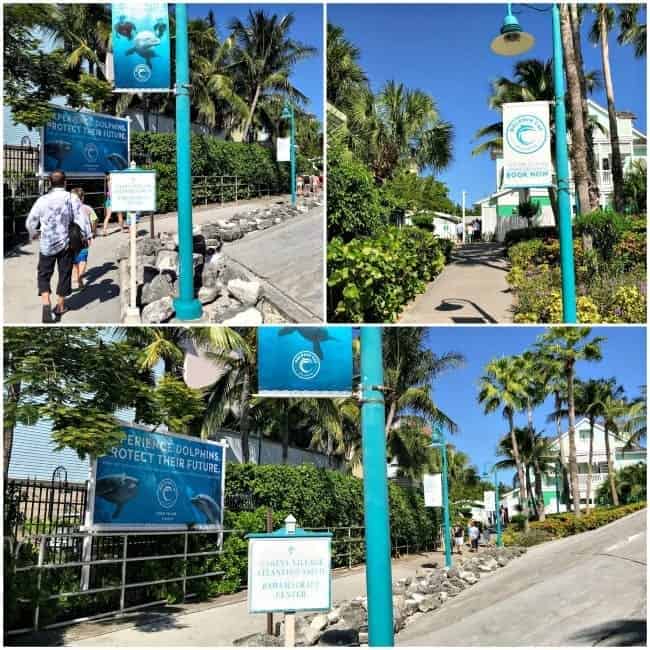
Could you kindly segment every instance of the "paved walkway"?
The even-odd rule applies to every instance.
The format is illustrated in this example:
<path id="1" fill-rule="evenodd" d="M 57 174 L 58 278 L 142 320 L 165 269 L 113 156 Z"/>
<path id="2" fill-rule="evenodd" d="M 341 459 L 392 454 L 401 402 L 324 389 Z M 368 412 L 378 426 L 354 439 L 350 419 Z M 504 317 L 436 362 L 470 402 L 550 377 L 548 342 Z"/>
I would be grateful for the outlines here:
<path id="1" fill-rule="evenodd" d="M 265 274 L 264 261 L 286 269 L 285 278 L 301 277 L 301 285 L 284 284 L 287 293 L 295 301 L 307 300 L 306 308 L 313 312 L 316 308 L 315 303 L 319 303 L 317 314 L 322 315 L 323 253 L 323 227 L 322 208 L 317 208 L 286 223 L 255 234 L 253 248 L 257 251 L 259 272 Z M 88 270 L 86 274 L 89 285 L 83 292 L 74 291 L 67 301 L 70 310 L 62 319 L 62 324 L 114 324 L 120 322 L 119 271 L 115 259 L 115 250 L 128 241 L 128 234 L 119 232 L 118 225 L 111 222 L 108 237 L 97 237 L 90 250 Z M 4 321 L 6 325 L 40 324 L 41 312 L 36 283 L 36 267 L 38 256 L 38 241 L 33 241 L 7 252 L 4 261 Z M 235 213 L 251 208 L 258 208 L 289 200 L 287 195 L 230 204 L 223 207 L 218 205 L 193 207 L 193 224 L 198 225 L 220 218 L 226 219 Z M 155 216 L 155 232 L 177 232 L 177 213 L 168 213 Z M 301 255 L 297 255 L 294 247 L 286 245 L 274 232 L 276 228 L 281 229 L 287 241 L 308 240 Z M 149 233 L 149 218 L 145 217 L 139 224 L 139 234 Z M 281 284 L 283 279 L 280 271 L 276 271 L 270 282 L 276 281 Z M 225 243 L 224 252 L 230 256 L 230 248 L 237 245 Z M 56 288 L 56 272 L 51 285 Z M 297 269 L 302 262 L 304 269 Z"/>
<path id="2" fill-rule="evenodd" d="M 503 245 L 493 243 L 478 243 L 465 245 L 454 249 L 451 262 L 436 279 L 427 286 L 426 290 L 405 307 L 398 321 L 399 324 L 419 324 L 442 323 L 446 324 L 499 323 L 512 323 L 512 295 L 505 277 L 509 269 Z"/>
<path id="3" fill-rule="evenodd" d="M 153 647 L 194 646 L 231 646 L 235 639 L 256 632 L 264 632 L 266 628 L 266 614 L 248 614 L 247 591 L 236 594 L 219 597 L 210 602 L 191 605 L 171 605 L 156 613 L 146 610 L 130 614 L 123 618 L 82 624 L 12 639 L 12 645 L 49 645 L 131 647 L 149 646 Z M 365 566 L 361 565 L 350 570 L 344 569 L 334 571 L 333 584 L 333 603 L 366 595 Z M 392 561 L 392 580 L 414 575 L 418 568 L 436 562 L 444 566 L 444 555 L 440 553 L 426 553 L 406 556 Z M 276 616 L 275 621 L 281 621 L 283 616 Z"/>

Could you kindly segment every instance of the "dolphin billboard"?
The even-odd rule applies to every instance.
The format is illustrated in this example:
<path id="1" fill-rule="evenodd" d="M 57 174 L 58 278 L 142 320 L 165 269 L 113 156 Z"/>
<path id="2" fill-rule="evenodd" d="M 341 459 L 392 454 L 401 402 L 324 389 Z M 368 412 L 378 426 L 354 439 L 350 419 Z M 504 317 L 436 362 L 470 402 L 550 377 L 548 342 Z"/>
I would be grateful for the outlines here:
<path id="1" fill-rule="evenodd" d="M 111 448 L 108 454 L 96 459 L 93 464 L 90 488 L 90 521 L 86 525 L 95 530 L 152 528 L 165 529 L 221 529 L 223 525 L 226 444 L 175 434 L 159 433 L 133 427 L 124 427 L 125 436 L 121 444 Z"/>
<path id="2" fill-rule="evenodd" d="M 112 37 L 115 90 L 121 92 L 167 92 L 170 88 L 170 42 L 168 8 L 167 2 L 112 2 Z"/>
<path id="3" fill-rule="evenodd" d="M 100 177 L 108 172 L 126 169 L 129 164 L 129 123 L 127 119 L 91 112 L 84 112 L 52 105 L 53 116 L 41 130 L 41 154 L 40 167 L 41 175 L 46 175 L 58 169 L 70 175 Z"/>
<path id="4" fill-rule="evenodd" d="M 352 394 L 352 329 L 348 327 L 294 327 L 285 326 L 258 328 L 258 373 L 259 395 L 269 397 L 287 397 L 304 395 L 312 397 L 346 397 Z"/>

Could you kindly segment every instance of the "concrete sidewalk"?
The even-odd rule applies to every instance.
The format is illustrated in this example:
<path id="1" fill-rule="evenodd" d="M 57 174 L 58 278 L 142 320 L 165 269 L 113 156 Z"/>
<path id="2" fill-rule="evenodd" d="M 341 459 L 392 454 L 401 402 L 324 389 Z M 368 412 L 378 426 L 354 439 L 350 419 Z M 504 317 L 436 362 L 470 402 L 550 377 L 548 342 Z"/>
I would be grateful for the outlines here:
<path id="1" fill-rule="evenodd" d="M 306 301 L 305 308 L 313 312 L 319 302 L 317 313 L 322 318 L 323 250 L 323 209 L 317 208 L 278 227 L 255 233 L 254 242 L 249 245 L 258 259 L 258 270 L 264 274 L 266 265 L 272 263 L 277 269 L 270 282 L 276 282 L 295 302 Z M 116 249 L 128 241 L 128 234 L 120 232 L 116 223 L 111 222 L 108 237 L 97 236 L 90 249 L 88 269 L 86 275 L 89 285 L 82 293 L 75 290 L 66 302 L 70 310 L 62 319 L 61 324 L 115 324 L 120 322 L 119 273 L 115 258 Z M 38 259 L 38 241 L 32 241 L 25 245 L 17 247 L 6 253 L 4 261 L 4 325 L 40 324 L 41 312 L 36 282 L 36 267 Z M 193 210 L 193 224 L 198 225 L 220 219 L 226 219 L 238 212 L 289 201 L 289 196 L 278 196 L 225 205 L 195 206 Z M 172 233 L 177 232 L 177 213 L 169 213 L 155 216 L 155 234 L 164 231 Z M 302 256 L 296 254 L 295 246 L 285 245 L 275 228 L 281 229 L 289 241 L 306 240 Z M 144 217 L 139 224 L 138 234 L 149 234 L 149 217 Z M 250 233 L 244 239 L 232 244 L 225 243 L 223 251 L 229 256 L 231 246 L 243 242 L 254 233 Z M 50 285 L 55 289 L 57 278 L 56 272 Z M 300 277 L 300 284 L 291 283 L 294 277 Z"/>
<path id="2" fill-rule="evenodd" d="M 506 278 L 509 267 L 503 246 L 495 243 L 469 244 L 456 248 L 452 254 L 452 261 L 433 282 L 429 283 L 426 290 L 405 307 L 397 322 L 401 324 L 428 324 L 433 323 L 456 324 L 491 323 L 512 323 L 512 296 Z"/>
<path id="3" fill-rule="evenodd" d="M 11 640 L 13 645 L 48 645 L 125 647 L 144 646 L 231 646 L 234 640 L 255 632 L 264 632 L 266 628 L 266 614 L 249 615 L 247 605 L 247 591 L 217 598 L 211 601 L 192 605 L 173 605 L 155 612 L 148 610 L 132 613 L 121 619 L 114 619 L 101 622 L 86 623 L 19 638 Z M 365 565 L 350 569 L 339 569 L 334 572 L 333 587 L 333 603 L 366 595 Z M 392 580 L 414 575 L 418 568 L 435 562 L 444 566 L 444 554 L 438 552 L 409 555 L 392 561 Z M 282 620 L 282 616 L 275 616 L 276 621 Z"/>

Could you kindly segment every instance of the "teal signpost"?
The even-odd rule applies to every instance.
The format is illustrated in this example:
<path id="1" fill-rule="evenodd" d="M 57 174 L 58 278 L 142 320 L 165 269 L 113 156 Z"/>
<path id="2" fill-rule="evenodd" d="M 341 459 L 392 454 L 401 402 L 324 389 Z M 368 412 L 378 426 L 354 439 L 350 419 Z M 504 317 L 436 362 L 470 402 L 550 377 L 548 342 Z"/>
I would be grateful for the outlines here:
<path id="1" fill-rule="evenodd" d="M 452 561 L 451 550 L 452 548 L 451 529 L 449 507 L 448 479 L 447 453 L 446 442 L 444 434 L 439 428 L 435 427 L 432 433 L 432 441 L 431 446 L 440 448 L 441 455 L 442 485 L 443 515 L 443 527 L 445 554 L 445 562 L 447 567 L 452 567 Z"/>

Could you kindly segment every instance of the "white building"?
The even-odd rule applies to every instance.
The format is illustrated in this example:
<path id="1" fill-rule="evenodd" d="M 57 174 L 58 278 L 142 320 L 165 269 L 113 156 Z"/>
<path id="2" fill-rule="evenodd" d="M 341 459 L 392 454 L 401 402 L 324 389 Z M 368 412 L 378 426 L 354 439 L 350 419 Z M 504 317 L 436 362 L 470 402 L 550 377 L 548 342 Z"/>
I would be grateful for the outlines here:
<path id="1" fill-rule="evenodd" d="M 455 241 L 457 237 L 456 230 L 457 224 L 462 221 L 461 217 L 438 211 L 432 211 L 432 218 L 433 233 L 439 238 L 449 239 Z M 404 220 L 404 225 L 413 225 L 412 217 L 417 215 L 411 214 L 406 214 Z M 476 217 L 467 217 L 467 223 Z"/>
<path id="2" fill-rule="evenodd" d="M 531 200 L 540 206 L 540 214 L 536 217 L 534 226 L 553 226 L 554 222 L 550 199 L 546 188 L 537 188 L 512 190 L 503 188 L 503 159 L 501 155 L 495 157 L 495 176 L 496 192 L 474 203 L 481 208 L 483 235 L 490 238 L 495 233 L 497 241 L 502 241 L 509 230 L 523 228 L 528 225 L 526 220 L 518 216 L 518 204 L 527 200 Z M 604 208 L 612 204 L 613 188 L 611 168 L 611 145 L 609 137 L 609 123 L 607 109 L 588 99 L 588 114 L 597 121 L 598 126 L 593 129 L 594 154 L 598 164 L 598 186 L 600 197 L 600 205 Z M 633 126 L 635 116 L 629 112 L 617 112 L 617 122 L 624 173 L 629 169 L 633 161 L 640 159 L 647 160 L 647 136 Z M 572 211 L 576 214 L 576 202 L 573 181 L 570 181 Z"/>
<path id="3" fill-rule="evenodd" d="M 595 505 L 598 491 L 603 482 L 607 480 L 607 457 L 605 443 L 605 428 L 597 422 L 594 431 L 591 492 L 587 495 L 587 487 L 590 428 L 588 418 L 583 418 L 576 422 L 575 431 L 576 455 L 578 467 L 578 479 L 581 506 L 586 507 L 588 499 L 591 505 Z M 625 467 L 647 462 L 647 449 L 636 446 L 625 450 L 626 438 L 608 431 L 610 454 L 614 470 L 617 471 Z M 556 482 L 556 472 L 552 471 L 543 477 L 542 488 L 546 513 L 564 512 L 568 510 L 565 501 L 572 502 L 571 485 L 566 499 L 562 499 L 563 481 L 560 474 Z M 569 437 L 567 431 L 552 441 L 552 446 L 561 458 L 564 466 L 568 468 L 569 454 Z M 519 488 L 500 496 L 500 503 L 508 508 L 510 516 L 517 513 Z M 534 491 L 534 478 L 531 473 L 531 484 Z M 558 495 L 560 496 L 558 509 Z"/>

